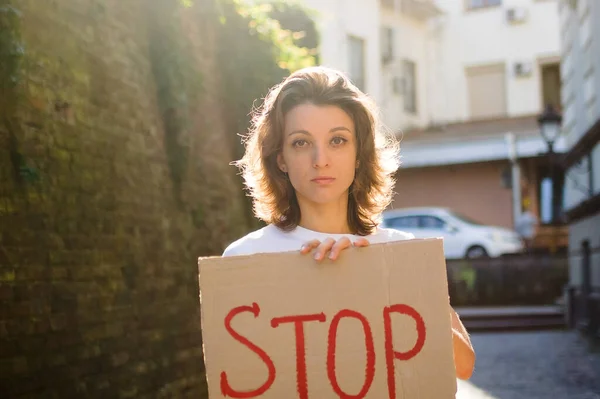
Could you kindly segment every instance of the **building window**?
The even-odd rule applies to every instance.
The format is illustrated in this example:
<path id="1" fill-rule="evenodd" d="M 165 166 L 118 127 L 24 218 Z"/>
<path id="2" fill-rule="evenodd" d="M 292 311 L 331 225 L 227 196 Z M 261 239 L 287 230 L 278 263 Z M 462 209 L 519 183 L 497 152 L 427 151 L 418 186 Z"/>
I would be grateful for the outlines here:
<path id="1" fill-rule="evenodd" d="M 348 36 L 349 58 L 349 77 L 354 84 L 362 91 L 365 91 L 365 42 L 363 39 L 353 36 Z"/>
<path id="2" fill-rule="evenodd" d="M 425 229 L 434 229 L 443 230 L 446 226 L 446 222 L 439 218 L 434 216 L 420 216 L 420 227 L 424 228 Z"/>
<path id="3" fill-rule="evenodd" d="M 475 9 L 484 8 L 488 7 L 499 6 L 502 4 L 502 0 L 466 0 L 467 2 L 467 8 L 470 9 Z"/>
<path id="4" fill-rule="evenodd" d="M 470 119 L 483 119 L 499 117 L 505 117 L 507 114 L 505 68 L 503 64 L 472 67 L 466 69 L 466 74 L 470 115 Z"/>
<path id="5" fill-rule="evenodd" d="M 550 223 L 552 220 L 552 216 L 553 188 L 553 184 L 552 179 L 546 177 L 541 181 L 540 188 L 540 196 L 539 200 L 540 214 L 541 223 L 546 224 Z"/>
<path id="6" fill-rule="evenodd" d="M 417 112 L 417 100 L 416 96 L 417 88 L 416 66 L 414 62 L 408 60 L 404 60 L 403 63 L 404 92 L 404 109 L 406 112 L 415 113 Z"/>
<path id="7" fill-rule="evenodd" d="M 543 102 L 542 106 L 552 105 L 557 110 L 561 110 L 561 87 L 560 68 L 559 64 L 551 64 L 547 65 L 541 65 L 542 85 L 542 92 Z"/>
<path id="8" fill-rule="evenodd" d="M 381 43 L 382 63 L 387 64 L 394 60 L 394 31 L 392 27 L 386 26 L 381 27 Z"/>
<path id="9" fill-rule="evenodd" d="M 399 217 L 391 219 L 386 223 L 388 227 L 397 229 L 410 228 L 419 228 L 419 216 L 405 216 L 403 217 Z"/>

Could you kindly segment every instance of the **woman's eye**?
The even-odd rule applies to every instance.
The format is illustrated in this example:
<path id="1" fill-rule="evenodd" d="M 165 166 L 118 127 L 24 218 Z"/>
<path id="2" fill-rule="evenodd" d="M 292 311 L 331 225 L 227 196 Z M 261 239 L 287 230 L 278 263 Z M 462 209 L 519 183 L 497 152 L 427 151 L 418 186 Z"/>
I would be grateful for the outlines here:
<path id="1" fill-rule="evenodd" d="M 347 141 L 348 140 L 342 137 L 334 137 L 331 141 L 332 144 L 336 146 L 338 146 L 343 144 Z"/>
<path id="2" fill-rule="evenodd" d="M 296 148 L 298 148 L 305 147 L 308 143 L 307 141 L 303 139 L 301 139 L 293 141 L 292 146 Z"/>

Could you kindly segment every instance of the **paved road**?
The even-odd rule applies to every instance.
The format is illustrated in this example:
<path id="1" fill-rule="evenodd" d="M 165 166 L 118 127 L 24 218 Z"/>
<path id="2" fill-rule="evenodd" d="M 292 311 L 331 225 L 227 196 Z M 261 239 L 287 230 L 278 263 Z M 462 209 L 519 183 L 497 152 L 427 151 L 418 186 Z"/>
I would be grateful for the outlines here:
<path id="1" fill-rule="evenodd" d="M 546 331 L 542 332 L 475 333 L 471 336 L 477 355 L 476 371 L 468 382 L 459 381 L 457 399 L 600 399 L 600 349 L 593 349 L 576 331 Z"/>

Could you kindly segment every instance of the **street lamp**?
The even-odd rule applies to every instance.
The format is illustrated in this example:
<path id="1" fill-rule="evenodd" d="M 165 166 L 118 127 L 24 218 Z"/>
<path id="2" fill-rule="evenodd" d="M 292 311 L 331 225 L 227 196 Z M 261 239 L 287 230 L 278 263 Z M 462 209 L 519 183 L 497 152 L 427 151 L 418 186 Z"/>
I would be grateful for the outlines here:
<path id="1" fill-rule="evenodd" d="M 560 135 L 561 133 L 561 128 L 562 116 L 556 112 L 552 105 L 547 105 L 544 111 L 538 118 L 538 122 L 540 126 L 541 133 L 548 145 L 548 150 L 549 154 L 553 154 L 554 144 Z"/>
<path id="2" fill-rule="evenodd" d="M 538 122 L 541 134 L 548 145 L 548 159 L 550 166 L 550 176 L 552 187 L 551 223 L 555 225 L 560 206 L 558 185 L 556 179 L 556 165 L 554 146 L 561 133 L 561 128 L 562 116 L 558 113 L 556 111 L 552 105 L 547 105 L 543 112 L 538 118 Z"/>

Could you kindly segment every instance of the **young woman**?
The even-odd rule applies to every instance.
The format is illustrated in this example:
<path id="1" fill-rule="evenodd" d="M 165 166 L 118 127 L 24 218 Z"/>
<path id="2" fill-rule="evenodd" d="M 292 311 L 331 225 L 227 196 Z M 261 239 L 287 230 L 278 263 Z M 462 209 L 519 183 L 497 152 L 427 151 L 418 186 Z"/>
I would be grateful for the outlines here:
<path id="1" fill-rule="evenodd" d="M 342 250 L 371 244 L 414 238 L 409 234 L 395 230 L 378 228 L 381 212 L 390 204 L 394 182 L 393 175 L 399 165 L 397 141 L 385 137 L 379 125 L 375 105 L 341 73 L 322 67 L 312 67 L 296 72 L 272 89 L 255 115 L 252 128 L 246 142 L 246 153 L 238 163 L 253 200 L 255 215 L 268 225 L 230 244 L 222 256 L 243 255 L 268 252 L 300 251 L 304 254 L 311 254 L 317 262 L 327 257 L 335 261 Z M 454 310 L 449 308 L 452 325 L 454 354 L 457 376 L 462 379 L 469 379 L 474 368 L 475 356 L 468 334 Z"/>

